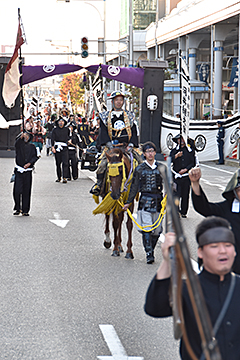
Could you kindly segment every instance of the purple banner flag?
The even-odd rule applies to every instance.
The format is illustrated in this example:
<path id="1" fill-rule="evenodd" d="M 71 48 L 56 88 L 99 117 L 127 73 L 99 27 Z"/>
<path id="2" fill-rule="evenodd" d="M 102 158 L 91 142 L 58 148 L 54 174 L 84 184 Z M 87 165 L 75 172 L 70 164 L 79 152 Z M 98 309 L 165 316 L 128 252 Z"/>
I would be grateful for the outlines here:
<path id="1" fill-rule="evenodd" d="M 84 69 L 82 66 L 71 64 L 62 64 L 58 65 L 54 65 L 22 66 L 22 83 L 23 85 L 42 79 L 46 77 L 74 72 L 79 70 Z M 143 88 L 144 78 L 144 69 L 140 68 L 128 68 L 111 65 L 101 65 L 102 69 L 102 76 L 110 79 L 141 88 Z M 99 67 L 99 65 L 92 65 L 84 68 L 92 73 L 96 74 Z"/>
<path id="2" fill-rule="evenodd" d="M 61 64 L 59 65 L 50 65 L 28 66 L 22 66 L 22 73 L 23 71 L 22 79 L 22 83 L 23 85 L 45 78 L 51 76 L 67 73 L 78 71 L 84 68 L 80 66 L 72 64 Z"/>
<path id="3" fill-rule="evenodd" d="M 141 88 L 143 88 L 144 80 L 144 69 L 142 68 L 132 68 L 134 67 L 128 68 L 111 65 L 107 66 L 108 65 L 101 65 L 102 69 L 102 73 L 101 71 L 102 76 L 110 79 Z M 91 72 L 96 73 L 98 69 L 99 65 L 93 65 L 86 67 L 86 69 Z"/>

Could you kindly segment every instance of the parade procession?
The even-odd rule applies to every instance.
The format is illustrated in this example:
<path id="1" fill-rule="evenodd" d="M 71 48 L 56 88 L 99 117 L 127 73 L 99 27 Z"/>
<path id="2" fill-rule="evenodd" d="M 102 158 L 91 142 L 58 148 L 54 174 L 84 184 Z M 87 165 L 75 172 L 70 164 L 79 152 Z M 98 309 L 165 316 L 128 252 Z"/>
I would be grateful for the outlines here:
<path id="1" fill-rule="evenodd" d="M 1 215 L 0 228 L 0 360 L 107 360 L 240 360 L 240 311 L 237 306 L 240 295 L 240 90 L 238 86 L 240 51 L 240 1 L 234 0 L 213 2 L 186 0 L 45 0 L 34 2 L 34 7 L 26 0 L 2 0 L 0 28 L 0 163 L 1 167 L 0 180 Z"/>

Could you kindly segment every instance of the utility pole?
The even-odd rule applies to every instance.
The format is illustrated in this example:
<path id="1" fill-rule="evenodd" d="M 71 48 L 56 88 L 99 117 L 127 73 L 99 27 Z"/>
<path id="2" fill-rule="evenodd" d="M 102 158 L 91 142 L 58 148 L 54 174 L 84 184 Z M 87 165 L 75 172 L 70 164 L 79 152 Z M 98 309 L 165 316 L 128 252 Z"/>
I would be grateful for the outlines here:
<path id="1" fill-rule="evenodd" d="M 132 14 L 133 10 L 132 3 L 133 0 L 129 0 L 129 52 L 129 67 L 132 67 L 133 65 L 133 29 L 132 18 Z"/>

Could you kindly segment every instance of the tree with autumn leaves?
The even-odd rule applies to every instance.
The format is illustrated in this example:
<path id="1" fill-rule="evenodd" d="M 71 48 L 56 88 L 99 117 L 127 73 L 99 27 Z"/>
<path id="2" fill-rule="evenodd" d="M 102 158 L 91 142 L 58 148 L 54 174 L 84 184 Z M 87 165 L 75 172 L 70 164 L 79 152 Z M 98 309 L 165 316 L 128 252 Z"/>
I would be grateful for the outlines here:
<path id="1" fill-rule="evenodd" d="M 68 74 L 64 75 L 60 85 L 60 95 L 61 99 L 67 103 L 67 99 L 68 93 L 69 91 L 73 110 L 74 108 L 76 112 L 77 111 L 77 107 L 83 104 L 84 102 L 84 89 L 80 87 L 83 80 L 83 75 L 82 75 L 78 73 L 70 73 L 72 74 Z"/>

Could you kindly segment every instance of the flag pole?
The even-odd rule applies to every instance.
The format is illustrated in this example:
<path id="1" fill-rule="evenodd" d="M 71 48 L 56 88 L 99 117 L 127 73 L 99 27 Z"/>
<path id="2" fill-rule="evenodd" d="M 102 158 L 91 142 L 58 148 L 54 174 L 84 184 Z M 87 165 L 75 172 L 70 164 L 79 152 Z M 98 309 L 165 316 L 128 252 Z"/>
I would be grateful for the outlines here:
<path id="1" fill-rule="evenodd" d="M 182 63 L 181 65 L 182 57 L 182 52 L 180 48 L 179 50 L 179 81 L 180 97 L 180 135 L 182 135 L 182 78 L 181 73 Z M 180 143 L 180 148 L 181 146 L 181 141 Z"/>
<path id="2" fill-rule="evenodd" d="M 22 118 L 22 129 L 24 132 L 24 100 L 22 84 L 22 57 L 21 48 L 20 46 L 19 53 L 19 62 L 20 80 L 20 89 L 21 87 L 20 94 L 20 115 Z M 18 19 L 20 25 L 21 19 L 20 12 L 20 8 L 18 8 Z"/>

